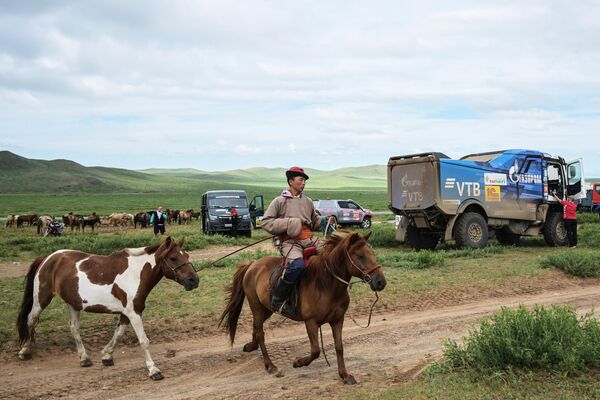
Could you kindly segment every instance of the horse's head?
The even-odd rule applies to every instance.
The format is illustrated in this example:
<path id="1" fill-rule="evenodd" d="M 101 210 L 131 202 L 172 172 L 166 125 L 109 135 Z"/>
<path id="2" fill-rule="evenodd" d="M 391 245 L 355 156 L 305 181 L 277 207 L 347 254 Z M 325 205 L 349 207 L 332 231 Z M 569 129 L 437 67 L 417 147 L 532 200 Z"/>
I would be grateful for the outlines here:
<path id="1" fill-rule="evenodd" d="M 373 249 L 368 242 L 371 232 L 366 235 L 362 236 L 357 233 L 353 233 L 349 235 L 344 239 L 343 243 L 345 254 L 348 260 L 347 266 L 349 270 L 350 275 L 357 277 L 369 283 L 372 291 L 380 291 L 384 289 L 387 283 L 380 264 L 377 263 Z"/>
<path id="2" fill-rule="evenodd" d="M 182 250 L 184 239 L 177 243 L 169 236 L 161 245 L 157 250 L 155 255 L 157 262 L 162 269 L 163 274 L 166 278 L 174 280 L 183 286 L 187 291 L 197 288 L 199 284 L 199 278 L 196 271 L 193 266 L 189 261 L 189 255 Z"/>

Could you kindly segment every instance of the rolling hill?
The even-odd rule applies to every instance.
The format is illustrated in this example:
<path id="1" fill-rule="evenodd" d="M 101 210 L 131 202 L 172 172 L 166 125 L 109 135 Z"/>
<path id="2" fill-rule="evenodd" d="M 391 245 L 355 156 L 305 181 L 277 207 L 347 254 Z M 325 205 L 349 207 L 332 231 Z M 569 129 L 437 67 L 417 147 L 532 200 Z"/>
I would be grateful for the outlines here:
<path id="1" fill-rule="evenodd" d="M 280 189 L 285 186 L 284 168 L 256 168 L 211 172 L 188 168 L 178 169 L 149 169 L 138 171 L 117 168 L 97 167 L 87 167 L 69 160 L 39 160 L 25 158 L 8 151 L 0 151 L 0 193 L 73 192 L 92 192 L 96 193 L 127 192 L 201 191 L 213 189 L 229 188 L 237 186 L 241 188 L 254 187 Z M 342 190 L 351 189 L 370 189 L 384 191 L 386 187 L 386 167 L 381 165 L 347 168 L 330 171 L 306 169 L 311 178 L 309 182 L 311 189 Z"/>

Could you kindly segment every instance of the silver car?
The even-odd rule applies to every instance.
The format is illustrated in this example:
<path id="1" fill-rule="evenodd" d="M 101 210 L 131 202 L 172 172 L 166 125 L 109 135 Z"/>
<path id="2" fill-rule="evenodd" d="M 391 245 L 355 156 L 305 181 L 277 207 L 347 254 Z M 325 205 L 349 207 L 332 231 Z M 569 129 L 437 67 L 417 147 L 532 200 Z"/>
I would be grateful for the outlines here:
<path id="1" fill-rule="evenodd" d="M 314 200 L 315 208 L 321 215 L 326 217 L 333 216 L 335 219 L 334 224 L 342 226 L 357 225 L 363 228 L 367 229 L 371 227 L 372 212 L 370 210 L 363 208 L 357 203 L 350 199 L 346 200 Z"/>

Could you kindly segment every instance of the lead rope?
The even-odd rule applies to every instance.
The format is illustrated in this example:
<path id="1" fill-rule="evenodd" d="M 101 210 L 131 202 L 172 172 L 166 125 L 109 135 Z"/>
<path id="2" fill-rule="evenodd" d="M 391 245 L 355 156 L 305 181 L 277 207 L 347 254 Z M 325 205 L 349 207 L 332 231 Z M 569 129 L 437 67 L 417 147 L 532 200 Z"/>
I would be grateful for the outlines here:
<path id="1" fill-rule="evenodd" d="M 207 268 L 213 265 L 219 261 L 241 251 L 253 246 L 264 241 L 268 240 L 273 238 L 273 236 L 269 236 L 267 237 L 259 240 L 234 251 L 218 259 L 211 262 L 205 266 L 203 268 Z M 199 269 L 194 268 L 198 273 Z"/>
<path id="2" fill-rule="evenodd" d="M 331 364 L 330 364 L 326 355 L 323 339 L 322 330 L 322 326 L 319 326 L 320 337 L 321 341 L 321 346 L 324 357 L 328 367 L 331 367 Z"/>

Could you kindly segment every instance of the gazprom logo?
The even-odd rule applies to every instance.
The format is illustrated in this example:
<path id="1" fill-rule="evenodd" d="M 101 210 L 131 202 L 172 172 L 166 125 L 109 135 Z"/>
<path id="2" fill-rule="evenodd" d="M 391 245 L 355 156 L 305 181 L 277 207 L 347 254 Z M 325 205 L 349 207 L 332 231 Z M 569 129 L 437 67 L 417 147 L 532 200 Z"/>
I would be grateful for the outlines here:
<path id="1" fill-rule="evenodd" d="M 446 189 L 450 189 L 454 188 L 456 182 L 456 178 L 446 178 L 445 185 L 445 187 Z"/>

